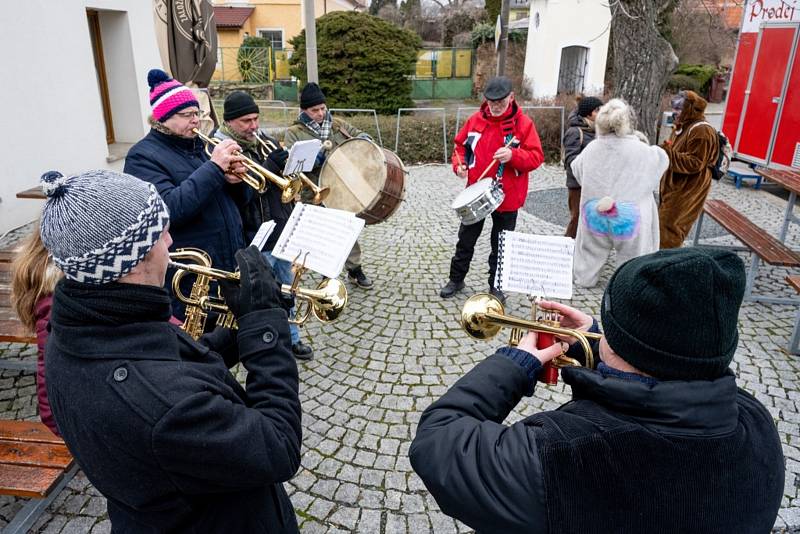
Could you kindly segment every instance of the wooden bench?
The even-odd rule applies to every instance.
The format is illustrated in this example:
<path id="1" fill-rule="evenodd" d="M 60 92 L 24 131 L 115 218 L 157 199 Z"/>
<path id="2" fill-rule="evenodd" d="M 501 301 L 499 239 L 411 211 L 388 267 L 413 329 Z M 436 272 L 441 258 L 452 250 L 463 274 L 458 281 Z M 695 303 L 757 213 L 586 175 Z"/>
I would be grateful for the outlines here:
<path id="1" fill-rule="evenodd" d="M 695 229 L 693 244 L 698 245 L 703 218 L 707 214 L 746 246 L 752 253 L 751 265 L 748 272 L 744 298 L 751 301 L 760 301 L 779 304 L 796 303 L 797 299 L 790 299 L 758 295 L 753 295 L 752 291 L 760 260 L 772 265 L 788 267 L 800 267 L 800 255 L 799 255 L 755 224 L 722 200 L 712 199 L 706 201 L 705 205 Z"/>
<path id="2" fill-rule="evenodd" d="M 26 533 L 79 469 L 77 465 L 62 439 L 54 435 L 44 424 L 36 422 L 0 420 L 0 495 L 31 498 L 3 530 L 4 534 Z"/>

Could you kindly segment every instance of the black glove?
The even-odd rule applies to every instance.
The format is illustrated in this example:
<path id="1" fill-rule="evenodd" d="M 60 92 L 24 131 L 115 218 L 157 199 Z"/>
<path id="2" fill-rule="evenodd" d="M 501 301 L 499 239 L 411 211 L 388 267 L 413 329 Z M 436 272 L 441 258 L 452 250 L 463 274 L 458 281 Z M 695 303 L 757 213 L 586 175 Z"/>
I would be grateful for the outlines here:
<path id="1" fill-rule="evenodd" d="M 268 159 L 282 172 L 284 168 L 289 155 L 288 151 L 282 148 L 272 152 L 268 155 Z"/>
<path id="2" fill-rule="evenodd" d="M 275 279 L 271 268 L 259 250 L 254 245 L 236 252 L 235 257 L 239 266 L 240 274 L 240 284 L 230 281 L 220 280 L 220 286 L 227 305 L 231 310 L 235 317 L 239 318 L 253 311 L 266 309 L 283 308 L 284 304 L 280 287 Z"/>

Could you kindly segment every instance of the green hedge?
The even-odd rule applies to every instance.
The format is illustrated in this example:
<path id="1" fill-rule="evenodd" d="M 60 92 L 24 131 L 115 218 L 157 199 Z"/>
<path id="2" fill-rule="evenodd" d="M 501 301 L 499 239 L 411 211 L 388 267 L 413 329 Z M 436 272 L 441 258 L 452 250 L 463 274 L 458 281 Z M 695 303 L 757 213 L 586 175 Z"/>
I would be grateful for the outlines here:
<path id="1" fill-rule="evenodd" d="M 420 115 L 404 114 L 401 118 L 400 141 L 397 152 L 406 165 L 412 165 L 424 163 L 443 163 L 441 115 L 425 113 Z M 541 140 L 547 163 L 556 163 L 560 160 L 560 111 L 548 110 L 536 110 L 532 115 Z M 395 145 L 396 116 L 378 115 L 378 122 L 383 143 L 386 148 L 393 150 Z M 349 123 L 367 133 L 377 141 L 378 137 L 375 126 L 375 119 L 371 116 L 358 115 L 345 118 Z M 454 113 L 449 113 L 446 120 L 448 161 L 452 151 L 456 123 Z M 461 127 L 466 120 L 467 114 L 461 117 Z M 342 118 L 343 114 L 335 114 Z"/>

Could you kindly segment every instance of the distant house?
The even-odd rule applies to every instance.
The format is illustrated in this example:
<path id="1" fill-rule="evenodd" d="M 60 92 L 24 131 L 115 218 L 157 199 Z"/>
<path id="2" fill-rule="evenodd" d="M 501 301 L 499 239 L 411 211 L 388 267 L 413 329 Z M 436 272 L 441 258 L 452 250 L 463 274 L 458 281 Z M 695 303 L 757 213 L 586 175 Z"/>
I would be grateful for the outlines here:
<path id="1" fill-rule="evenodd" d="M 524 73 L 528 87 L 534 97 L 549 97 L 561 93 L 571 94 L 575 93 L 598 94 L 603 92 L 611 16 L 608 2 L 580 0 L 562 0 L 558 2 L 547 0 L 530 0 L 527 46 Z"/>
<path id="2" fill-rule="evenodd" d="M 0 33 L 0 49 L 4 50 L 4 71 L 6 75 L 0 87 L 0 97 L 4 103 L 2 116 L 8 135 L 0 147 L 0 159 L 3 163 L 0 184 L 0 234 L 38 217 L 42 206 L 41 201 L 16 199 L 16 192 L 38 185 L 40 175 L 49 170 L 57 170 L 65 174 L 99 168 L 121 169 L 126 148 L 144 136 L 149 129 L 145 121 L 150 112 L 147 73 L 152 67 L 163 67 L 157 44 L 152 1 L 139 0 L 60 0 L 56 2 L 14 2 L 4 12 L 7 22 Z"/>
<path id="3" fill-rule="evenodd" d="M 278 2 L 271 0 L 213 0 L 218 36 L 218 46 L 224 48 L 238 47 L 246 35 L 265 38 L 270 41 L 274 50 L 285 50 L 288 40 L 299 34 L 304 27 L 301 0 L 282 0 Z M 367 5 L 361 0 L 316 0 L 314 14 L 318 17 L 332 11 L 364 11 Z"/>

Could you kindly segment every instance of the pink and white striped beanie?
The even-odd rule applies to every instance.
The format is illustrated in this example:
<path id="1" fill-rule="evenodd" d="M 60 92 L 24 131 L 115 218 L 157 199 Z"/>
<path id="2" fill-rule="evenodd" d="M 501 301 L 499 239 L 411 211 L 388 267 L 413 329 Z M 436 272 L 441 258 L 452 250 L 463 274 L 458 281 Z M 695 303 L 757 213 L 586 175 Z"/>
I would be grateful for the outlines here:
<path id="1" fill-rule="evenodd" d="M 152 110 L 152 115 L 155 120 L 162 123 L 168 119 L 177 112 L 189 107 L 199 107 L 199 103 L 191 90 L 178 81 L 173 79 L 166 73 L 159 69 L 151 69 L 148 74 L 148 83 L 150 87 L 150 102 Z"/>

